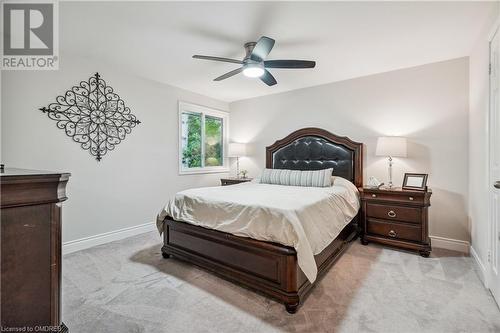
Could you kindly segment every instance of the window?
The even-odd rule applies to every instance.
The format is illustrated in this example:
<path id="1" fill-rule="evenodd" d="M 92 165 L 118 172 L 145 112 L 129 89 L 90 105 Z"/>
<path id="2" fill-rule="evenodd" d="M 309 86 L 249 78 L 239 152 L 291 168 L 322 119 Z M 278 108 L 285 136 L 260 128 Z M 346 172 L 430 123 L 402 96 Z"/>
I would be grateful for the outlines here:
<path id="1" fill-rule="evenodd" d="M 228 118 L 228 113 L 193 104 L 183 102 L 179 102 L 179 169 L 181 174 L 220 172 L 225 172 L 229 171 L 227 164 L 226 154 Z"/>

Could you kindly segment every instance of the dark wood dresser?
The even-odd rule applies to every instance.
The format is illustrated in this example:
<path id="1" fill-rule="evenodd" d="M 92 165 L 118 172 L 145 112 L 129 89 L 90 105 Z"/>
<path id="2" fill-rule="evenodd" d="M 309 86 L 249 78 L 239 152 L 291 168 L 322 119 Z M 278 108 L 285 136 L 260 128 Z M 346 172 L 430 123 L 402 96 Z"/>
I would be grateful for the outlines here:
<path id="1" fill-rule="evenodd" d="M 1 271 L 0 292 L 1 306 L 0 319 L 1 331 L 44 332 L 69 332 L 61 320 L 61 202 L 66 200 L 65 188 L 70 174 L 7 168 L 0 173 L 1 187 Z"/>
<path id="2" fill-rule="evenodd" d="M 220 179 L 222 187 L 223 186 L 232 185 L 241 183 L 248 182 L 252 181 L 253 178 L 235 178 L 231 177 L 229 178 L 222 178 Z"/>
<path id="3" fill-rule="evenodd" d="M 402 190 L 401 188 L 387 189 L 377 189 L 364 187 L 359 189 L 361 195 L 362 207 L 361 218 L 362 216 L 363 233 L 361 241 L 364 245 L 371 241 L 387 245 L 394 246 L 410 250 L 419 251 L 421 256 L 426 257 L 430 256 L 431 246 L 431 241 L 429 237 L 428 224 L 428 209 L 432 192 L 430 189 L 426 191 Z"/>

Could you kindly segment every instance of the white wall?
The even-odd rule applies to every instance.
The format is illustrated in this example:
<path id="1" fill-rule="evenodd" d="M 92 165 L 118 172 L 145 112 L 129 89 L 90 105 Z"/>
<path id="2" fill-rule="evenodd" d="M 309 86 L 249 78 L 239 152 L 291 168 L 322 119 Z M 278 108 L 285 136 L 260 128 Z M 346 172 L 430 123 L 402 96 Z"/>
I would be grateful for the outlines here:
<path id="1" fill-rule="evenodd" d="M 59 71 L 6 71 L 2 73 L 1 85 L 2 125 L 2 161 L 6 166 L 72 172 L 67 188 L 69 200 L 63 205 L 63 241 L 68 241 L 150 222 L 152 226 L 155 215 L 175 192 L 186 188 L 219 184 L 220 174 L 178 176 L 178 99 L 224 110 L 229 109 L 227 104 L 193 93 L 112 70 L 111 65 L 63 54 Z M 125 140 L 98 162 L 62 131 L 56 127 L 56 123 L 37 109 L 54 101 L 55 97 L 94 74 L 97 70 L 105 81 L 112 86 L 142 123 L 135 127 Z"/>
<path id="2" fill-rule="evenodd" d="M 217 185 L 221 174 L 179 176 L 177 168 L 177 103 L 178 99 L 227 110 L 228 104 L 189 92 L 115 71 L 109 65 L 62 54 L 60 71 L 2 72 L 2 162 L 8 166 L 65 171 L 72 173 L 68 188 L 69 200 L 64 204 L 63 237 L 64 242 L 153 221 L 156 213 L 173 193 L 189 187 Z M 254 177 L 264 165 L 264 147 L 294 130 L 306 126 L 317 126 L 365 143 L 365 179 L 371 174 L 386 182 L 386 159 L 373 156 L 376 138 L 380 135 L 404 135 L 410 138 L 409 159 L 395 159 L 394 177 L 396 185 L 401 183 L 403 172 L 426 172 L 430 174 L 429 184 L 433 189 L 430 225 L 431 235 L 468 241 L 469 237 L 467 222 L 468 134 L 468 60 L 463 58 L 264 97 L 231 103 L 231 134 L 233 141 L 254 142 L 254 157 L 241 159 L 242 168 L 248 168 Z M 60 130 L 37 108 L 49 104 L 56 96 L 98 70 L 142 122 L 126 139 L 98 163 Z"/>
<path id="3" fill-rule="evenodd" d="M 250 170 L 250 175 L 254 177 L 265 164 L 265 147 L 282 138 L 294 130 L 309 126 L 321 127 L 339 135 L 347 136 L 354 140 L 365 143 L 365 182 L 372 175 L 387 182 L 387 159 L 374 156 L 376 137 L 383 135 L 400 135 L 409 137 L 409 158 L 395 160 L 394 180 L 396 185 L 401 185 L 404 172 L 414 172 L 429 173 L 428 185 L 433 189 L 430 212 L 430 235 L 465 241 L 469 241 L 468 212 L 468 121 L 469 71 L 467 58 L 452 60 L 309 88 L 231 103 L 231 136 L 233 141 L 253 143 L 254 155 L 241 161 L 241 166 Z"/>
<path id="4" fill-rule="evenodd" d="M 470 55 L 470 105 L 469 128 L 469 192 L 470 196 L 469 205 L 471 225 L 471 243 L 472 251 L 479 263 L 484 280 L 485 271 L 488 264 L 488 252 L 490 244 L 489 226 L 488 217 L 489 185 L 488 150 L 488 140 L 489 84 L 488 68 L 489 62 L 489 36 L 494 26 L 494 22 L 499 15 L 493 12 L 489 22 L 485 22 L 485 26 Z"/>

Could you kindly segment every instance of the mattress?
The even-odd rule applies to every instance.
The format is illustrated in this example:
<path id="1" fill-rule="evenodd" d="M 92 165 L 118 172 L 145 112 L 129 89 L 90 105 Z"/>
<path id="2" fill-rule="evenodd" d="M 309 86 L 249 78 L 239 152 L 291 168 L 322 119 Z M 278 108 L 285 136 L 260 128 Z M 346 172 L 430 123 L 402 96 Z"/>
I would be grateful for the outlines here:
<path id="1" fill-rule="evenodd" d="M 160 235 L 164 229 L 163 223 L 166 216 L 170 216 L 175 220 L 244 237 L 248 237 L 258 240 L 274 242 L 295 248 L 299 266 L 310 282 L 315 282 L 317 271 L 314 255 L 318 254 L 330 244 L 356 215 L 360 207 L 358 191 L 352 183 L 340 177 L 332 177 L 332 187 L 308 187 L 275 185 L 250 182 L 233 185 L 190 189 L 177 193 L 165 206 L 157 217 L 157 225 Z"/>

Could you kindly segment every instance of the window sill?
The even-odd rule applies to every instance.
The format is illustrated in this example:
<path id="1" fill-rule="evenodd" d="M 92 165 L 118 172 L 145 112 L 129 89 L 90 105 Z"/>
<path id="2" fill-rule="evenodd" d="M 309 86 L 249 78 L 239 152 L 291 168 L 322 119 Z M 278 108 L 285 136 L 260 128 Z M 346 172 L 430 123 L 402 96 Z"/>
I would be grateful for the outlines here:
<path id="1" fill-rule="evenodd" d="M 227 167 L 220 167 L 216 168 L 209 168 L 197 169 L 181 170 L 179 171 L 179 175 L 184 175 L 203 174 L 222 173 L 227 173 L 231 170 Z"/>

